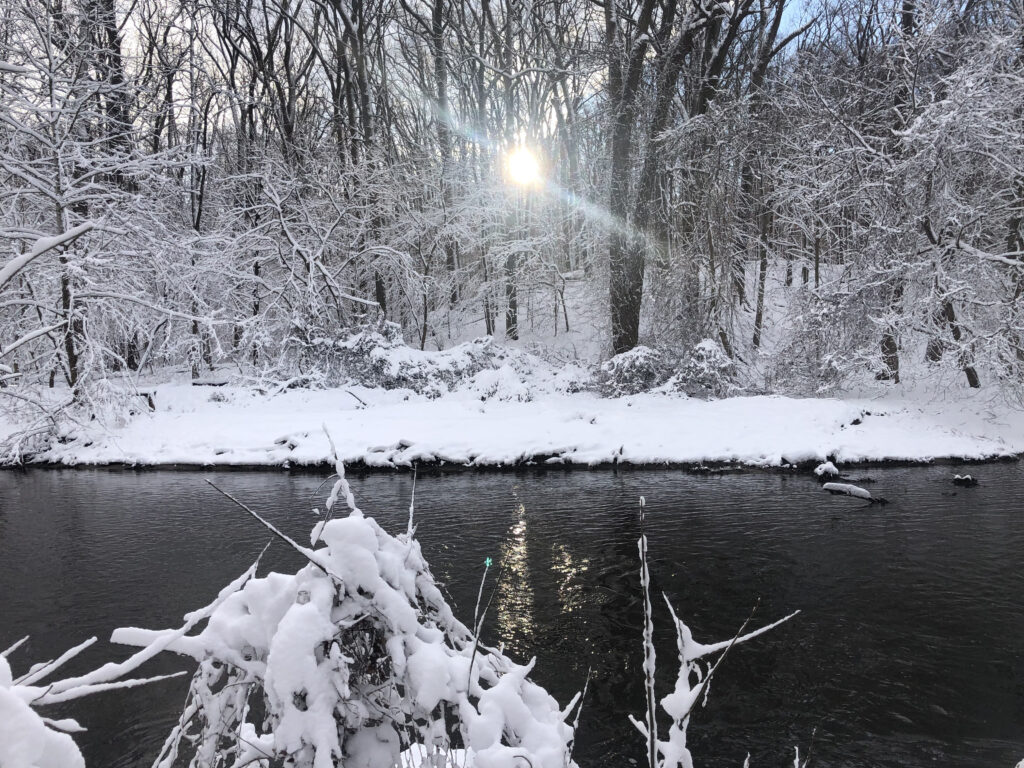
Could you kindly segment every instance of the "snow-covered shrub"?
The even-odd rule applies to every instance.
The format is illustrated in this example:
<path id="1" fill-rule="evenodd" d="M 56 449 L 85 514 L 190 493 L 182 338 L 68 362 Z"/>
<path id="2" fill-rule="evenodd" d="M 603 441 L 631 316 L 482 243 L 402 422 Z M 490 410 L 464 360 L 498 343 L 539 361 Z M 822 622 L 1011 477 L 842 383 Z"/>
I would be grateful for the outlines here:
<path id="1" fill-rule="evenodd" d="M 595 374 L 594 381 L 597 390 L 604 396 L 615 397 L 657 390 L 663 393 L 679 393 L 700 397 L 722 397 L 732 393 L 737 389 L 735 382 L 735 366 L 717 341 L 705 339 L 683 355 L 640 345 L 629 351 L 613 357 L 601 365 Z"/>
<path id="2" fill-rule="evenodd" d="M 575 382 L 572 376 L 556 376 L 541 359 L 524 351 L 495 344 L 490 337 L 481 337 L 441 351 L 427 351 L 411 348 L 405 344 L 399 326 L 393 322 L 381 321 L 361 326 L 342 338 L 334 338 L 312 332 L 302 339 L 292 338 L 292 346 L 298 356 L 300 369 L 309 372 L 304 381 L 305 385 L 335 386 L 346 382 L 372 388 L 407 389 L 429 397 L 437 397 L 456 390 L 465 390 L 485 400 L 493 399 L 526 401 L 532 399 L 537 374 L 550 373 L 548 384 L 555 389 L 567 389 Z"/>
<path id="3" fill-rule="evenodd" d="M 645 392 L 655 388 L 664 383 L 671 376 L 672 366 L 671 362 L 663 352 L 640 344 L 629 351 L 616 355 L 602 363 L 595 376 L 595 383 L 599 392 L 606 397 L 617 397 Z"/>
<path id="4" fill-rule="evenodd" d="M 0 656 L 0 766 L 23 766 L 27 768 L 78 768 L 84 766 L 84 759 L 68 732 L 81 730 L 73 721 L 52 722 L 42 717 L 30 705 L 35 693 L 29 694 L 29 686 L 15 684 L 10 666 L 5 656 Z"/>
<path id="5" fill-rule="evenodd" d="M 96 641 L 94 637 L 67 651 L 56 659 L 31 666 L 27 672 L 15 678 L 8 659 L 28 637 L 0 653 L 0 765 L 4 768 L 84 768 L 85 762 L 71 734 L 85 730 L 73 719 L 52 720 L 39 714 L 34 707 L 68 701 L 98 692 L 135 686 L 175 676 L 161 676 L 140 680 L 120 680 L 122 676 L 132 671 L 154 655 L 160 648 L 147 647 L 120 663 L 109 663 L 84 675 L 48 682 L 42 682 Z"/>
<path id="6" fill-rule="evenodd" d="M 437 396 L 464 386 L 482 389 L 484 399 L 497 395 L 502 399 L 528 399 L 528 389 L 512 386 L 512 394 L 501 398 L 512 379 L 522 386 L 530 377 L 534 363 L 527 354 L 495 345 L 490 337 L 479 338 L 442 351 L 422 351 L 405 346 L 399 326 L 386 321 L 375 328 L 367 328 L 333 344 L 345 377 L 363 386 L 393 389 L 407 389 L 430 396 Z M 480 382 L 480 374 L 491 371 Z"/>
<path id="7" fill-rule="evenodd" d="M 168 649 L 199 661 L 182 718 L 167 740 L 155 765 L 169 768 L 189 752 L 193 768 L 229 765 L 286 765 L 298 768 L 393 768 L 404 751 L 410 761 L 434 768 L 451 765 L 487 768 L 567 768 L 573 731 L 554 699 L 527 678 L 533 664 L 519 665 L 497 650 L 480 645 L 475 634 L 454 616 L 432 576 L 414 534 L 411 517 L 407 532 L 393 537 L 357 508 L 339 465 L 340 478 L 328 502 L 328 517 L 313 528 L 310 548 L 287 539 L 309 562 L 295 574 L 272 573 L 255 578 L 255 566 L 226 588 L 212 606 L 192 615 L 209 617 L 205 628 L 196 635 L 129 629 L 116 630 L 113 641 L 139 645 L 169 637 Z M 330 511 L 340 496 L 351 509 L 347 516 L 331 520 Z"/>
<path id="8" fill-rule="evenodd" d="M 687 354 L 681 365 L 666 383 L 665 387 L 696 397 L 723 397 L 735 391 L 735 365 L 716 340 L 706 339 L 699 343 Z"/>

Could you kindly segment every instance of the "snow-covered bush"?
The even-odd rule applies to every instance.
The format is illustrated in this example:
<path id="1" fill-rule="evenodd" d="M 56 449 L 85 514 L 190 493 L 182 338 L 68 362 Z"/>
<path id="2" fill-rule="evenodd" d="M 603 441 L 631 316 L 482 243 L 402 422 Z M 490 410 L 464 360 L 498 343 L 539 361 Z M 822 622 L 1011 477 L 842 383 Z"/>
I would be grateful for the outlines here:
<path id="1" fill-rule="evenodd" d="M 310 372 L 303 383 L 332 386 L 346 382 L 371 388 L 406 389 L 430 397 L 437 397 L 452 391 L 464 389 L 478 395 L 482 399 L 531 400 L 535 375 L 550 368 L 542 360 L 524 351 L 495 344 L 491 337 L 481 337 L 441 351 L 417 350 L 406 345 L 399 326 L 393 322 L 381 321 L 361 326 L 342 338 L 333 338 L 312 332 L 304 339 L 293 338 L 292 343 L 301 358 L 300 369 Z M 562 377 L 565 381 L 551 381 L 553 387 L 567 388 L 572 384 L 572 377 Z"/>
<path id="2" fill-rule="evenodd" d="M 121 663 L 109 663 L 87 674 L 46 683 L 42 682 L 96 641 L 94 637 L 65 652 L 56 659 L 31 666 L 26 672 L 15 679 L 8 658 L 29 638 L 25 637 L 0 654 L 0 765 L 4 768 L 84 768 L 85 762 L 71 734 L 85 730 L 73 719 L 52 720 L 39 714 L 34 707 L 69 701 L 98 692 L 135 686 L 175 676 L 161 676 L 139 680 L 120 680 L 122 676 L 132 671 L 153 656 L 161 648 L 148 646 Z"/>
<path id="3" fill-rule="evenodd" d="M 617 397 L 645 392 L 655 388 L 664 383 L 671 376 L 672 366 L 671 362 L 663 352 L 640 344 L 629 351 L 616 355 L 602 363 L 595 376 L 595 383 L 599 392 L 606 397 Z"/>
<path id="4" fill-rule="evenodd" d="M 328 516 L 311 531 L 311 547 L 303 546 L 274 531 L 309 561 L 295 574 L 270 573 L 257 579 L 254 566 L 224 590 L 214 604 L 190 616 L 209 619 L 197 635 L 120 628 L 113 635 L 114 642 L 145 644 L 169 638 L 168 649 L 199 661 L 182 718 L 167 740 L 155 765 L 168 768 L 187 752 L 194 767 L 286 764 L 298 768 L 325 768 L 343 764 L 355 768 L 393 768 L 404 751 L 416 765 L 494 768 L 567 768 L 573 731 L 555 700 L 527 677 L 533 664 L 519 665 L 497 650 L 481 645 L 474 633 L 456 618 L 433 579 L 415 536 L 411 518 L 406 532 L 393 537 L 357 508 L 339 464 L 339 479 L 328 503 Z M 329 514 L 339 496 L 346 500 L 351 513 L 333 520 Z"/>
<path id="5" fill-rule="evenodd" d="M 735 391 L 735 365 L 717 341 L 706 339 L 699 343 L 687 354 L 681 365 L 666 383 L 666 387 L 696 397 L 723 397 Z"/>
<path id="6" fill-rule="evenodd" d="M 345 376 L 364 386 L 378 386 L 390 389 L 410 389 L 420 394 L 441 395 L 486 369 L 493 367 L 497 351 L 489 338 L 482 338 L 439 352 L 427 352 L 413 349 L 405 345 L 400 335 L 395 338 L 370 331 L 362 331 L 347 339 L 336 343 Z"/>
<path id="7" fill-rule="evenodd" d="M 656 390 L 663 393 L 680 393 L 697 397 L 723 397 L 736 391 L 734 364 L 717 341 L 705 339 L 683 355 L 640 345 L 629 351 L 615 356 L 603 363 L 595 373 L 594 383 L 599 393 L 607 397 L 617 397 Z"/>

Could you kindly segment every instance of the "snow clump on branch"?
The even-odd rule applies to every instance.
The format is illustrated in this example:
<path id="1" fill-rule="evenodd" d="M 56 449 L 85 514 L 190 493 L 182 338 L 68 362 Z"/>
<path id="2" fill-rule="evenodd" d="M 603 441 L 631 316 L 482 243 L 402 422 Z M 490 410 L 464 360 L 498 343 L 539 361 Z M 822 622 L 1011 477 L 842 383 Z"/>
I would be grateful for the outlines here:
<path id="1" fill-rule="evenodd" d="M 122 679 L 163 648 L 159 643 L 148 645 L 121 663 L 108 663 L 86 674 L 48 682 L 43 682 L 97 640 L 93 637 L 66 651 L 55 659 L 33 665 L 22 675 L 14 677 L 8 658 L 29 638 L 25 637 L 0 653 L 0 765 L 4 768 L 85 768 L 84 759 L 71 735 L 86 730 L 73 719 L 54 720 L 40 715 L 34 707 L 70 701 L 99 692 L 137 686 L 177 676 L 181 673 L 142 679 Z"/>

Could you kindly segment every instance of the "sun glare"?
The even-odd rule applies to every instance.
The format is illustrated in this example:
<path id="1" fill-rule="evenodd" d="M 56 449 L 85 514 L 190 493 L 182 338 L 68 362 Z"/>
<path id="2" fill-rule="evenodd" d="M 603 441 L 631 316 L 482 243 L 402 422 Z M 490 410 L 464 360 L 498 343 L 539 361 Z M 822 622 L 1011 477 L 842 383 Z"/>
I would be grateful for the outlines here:
<path id="1" fill-rule="evenodd" d="M 506 161 L 506 168 L 508 177 L 513 183 L 524 187 L 537 185 L 540 181 L 540 164 L 535 154 L 525 147 L 518 147 L 509 154 Z"/>

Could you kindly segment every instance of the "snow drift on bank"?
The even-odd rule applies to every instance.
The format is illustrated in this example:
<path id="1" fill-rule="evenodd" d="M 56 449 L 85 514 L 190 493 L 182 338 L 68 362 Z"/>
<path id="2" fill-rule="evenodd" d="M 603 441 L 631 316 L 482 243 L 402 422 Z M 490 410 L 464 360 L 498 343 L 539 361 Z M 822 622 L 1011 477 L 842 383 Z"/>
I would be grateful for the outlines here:
<path id="1" fill-rule="evenodd" d="M 196 387 L 185 383 L 156 386 L 150 393 L 156 410 L 139 412 L 120 427 L 104 427 L 98 422 L 81 422 L 32 460 L 69 464 L 307 465 L 333 461 L 323 426 L 334 436 L 341 460 L 373 466 L 407 466 L 415 462 L 443 462 L 476 466 L 502 466 L 530 461 L 581 465 L 727 462 L 764 467 L 831 459 L 843 462 L 894 460 L 925 461 L 943 458 L 982 459 L 1024 453 L 1024 413 L 1007 408 L 996 409 L 986 400 L 926 403 L 891 399 L 803 399 L 773 396 L 740 397 L 708 401 L 658 393 L 608 399 L 584 392 L 534 391 L 531 400 L 491 397 L 472 388 L 433 398 L 402 390 L 365 389 L 287 390 L 271 396 L 232 386 Z M 488 393 L 502 389 L 502 381 L 487 381 Z"/>

